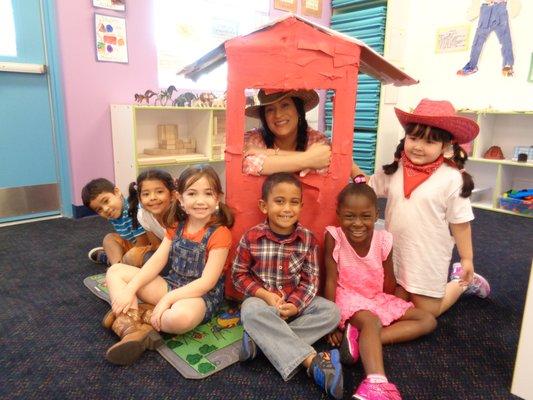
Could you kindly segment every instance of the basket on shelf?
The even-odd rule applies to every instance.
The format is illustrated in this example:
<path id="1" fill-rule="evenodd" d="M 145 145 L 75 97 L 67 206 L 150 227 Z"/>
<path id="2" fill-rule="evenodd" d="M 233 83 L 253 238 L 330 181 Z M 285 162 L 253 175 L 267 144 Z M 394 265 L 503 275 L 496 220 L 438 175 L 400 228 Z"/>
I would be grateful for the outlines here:
<path id="1" fill-rule="evenodd" d="M 533 216 L 533 196 L 518 196 L 518 198 L 510 197 L 515 194 L 520 192 L 509 190 L 502 195 L 499 200 L 500 208 L 517 213 L 524 214 L 529 216 Z M 525 192 L 533 192 L 532 190 L 522 191 Z"/>

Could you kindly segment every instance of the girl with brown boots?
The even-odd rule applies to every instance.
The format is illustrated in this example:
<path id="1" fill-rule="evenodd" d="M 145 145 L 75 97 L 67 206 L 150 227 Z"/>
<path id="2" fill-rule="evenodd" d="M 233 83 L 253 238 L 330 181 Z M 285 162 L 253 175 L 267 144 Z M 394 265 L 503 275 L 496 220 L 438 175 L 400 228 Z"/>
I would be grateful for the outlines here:
<path id="1" fill-rule="evenodd" d="M 103 326 L 112 329 L 122 340 L 109 348 L 106 354 L 107 360 L 114 364 L 129 365 L 139 358 L 146 349 L 154 350 L 164 342 L 158 332 L 162 331 L 175 334 L 182 334 L 211 319 L 222 301 L 224 292 L 223 272 L 231 243 L 231 234 L 228 228 L 233 225 L 233 216 L 225 204 L 220 201 L 223 194 L 219 177 L 210 166 L 187 168 L 180 176 L 177 184 L 178 200 L 169 210 L 165 225 L 173 227 L 166 230 L 166 235 L 157 251 L 141 269 L 123 264 L 115 264 L 108 269 L 106 278 L 111 300 L 111 308 L 102 321 Z M 166 277 L 158 276 L 169 260 L 172 268 Z"/>

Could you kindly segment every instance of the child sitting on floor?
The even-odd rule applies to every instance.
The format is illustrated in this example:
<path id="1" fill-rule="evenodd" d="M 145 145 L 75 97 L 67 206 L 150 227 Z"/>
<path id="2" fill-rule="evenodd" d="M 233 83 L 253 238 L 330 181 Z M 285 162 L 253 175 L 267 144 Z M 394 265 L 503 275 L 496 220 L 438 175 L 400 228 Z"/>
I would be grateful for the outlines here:
<path id="1" fill-rule="evenodd" d="M 318 262 L 318 246 L 312 232 L 300 225 L 298 221 L 302 206 L 302 189 L 300 181 L 292 173 L 276 173 L 267 177 L 262 187 L 262 195 L 259 205 L 261 212 L 267 216 L 267 220 L 247 231 L 240 241 L 233 264 L 232 277 L 235 287 L 247 297 L 241 306 L 241 320 L 245 331 L 240 356 L 241 361 L 252 360 L 257 354 L 259 347 L 286 382 L 294 376 L 301 364 L 305 367 L 309 376 L 329 394 L 336 398 L 341 398 L 343 391 L 343 377 L 338 350 L 317 353 L 311 345 L 322 337 L 333 331 L 339 322 L 339 312 L 334 303 L 316 295 L 317 291 L 319 267 Z"/>
<path id="2" fill-rule="evenodd" d="M 223 300 L 224 282 L 222 273 L 231 243 L 231 234 L 228 228 L 233 225 L 233 217 L 229 209 L 220 201 L 223 193 L 219 177 L 211 167 L 200 166 L 187 168 L 180 176 L 177 186 L 179 204 L 171 208 L 167 226 L 175 226 L 168 229 L 165 237 L 156 252 L 141 269 L 123 264 L 116 264 L 109 268 L 106 277 L 112 309 L 104 318 L 103 325 L 111 329 L 121 337 L 121 341 L 107 350 L 106 357 L 111 363 L 123 365 L 131 364 L 147 349 L 154 349 L 162 341 L 155 331 L 182 334 L 211 319 Z M 170 259 L 172 270 L 164 278 L 158 275 Z M 138 298 L 148 305 L 138 306 Z M 156 304 L 152 311 L 150 304 Z"/>
<path id="3" fill-rule="evenodd" d="M 337 201 L 337 214 L 340 227 L 326 226 L 325 249 L 326 277 L 325 295 L 330 301 L 335 301 L 341 312 L 341 330 L 345 325 L 344 338 L 339 330 L 329 335 L 329 342 L 336 347 L 341 344 L 341 362 L 351 364 L 355 363 L 360 352 L 363 365 L 367 376 L 352 395 L 357 399 L 400 399 L 400 395 L 395 385 L 389 383 L 385 375 L 381 344 L 389 344 L 411 340 L 433 331 L 436 326 L 436 320 L 429 312 L 414 308 L 413 304 L 394 296 L 396 285 L 393 268 L 392 255 L 392 235 L 384 230 L 373 230 L 378 214 L 375 192 L 366 184 L 364 176 L 360 175 L 340 192 Z"/>
<path id="4" fill-rule="evenodd" d="M 134 227 L 129 211 L 128 204 L 118 187 L 105 178 L 99 178 L 91 181 L 84 186 L 81 193 L 83 204 L 111 223 L 117 233 L 110 233 L 105 236 L 103 242 L 103 247 L 98 247 L 91 250 L 88 255 L 91 261 L 109 266 L 121 262 L 135 266 L 141 266 L 145 260 L 146 253 L 150 251 L 151 247 L 149 240 L 142 226 Z"/>
<path id="5" fill-rule="evenodd" d="M 150 252 L 146 253 L 145 260 L 147 260 L 157 249 L 165 236 L 166 230 L 164 219 L 173 203 L 177 201 L 175 182 L 171 175 L 165 171 L 157 169 L 150 169 L 140 173 L 135 182 L 130 183 L 129 188 L 129 213 L 132 218 L 134 228 L 140 225 L 144 228 L 152 247 Z M 169 271 L 170 264 L 163 270 L 162 276 L 166 275 Z"/>

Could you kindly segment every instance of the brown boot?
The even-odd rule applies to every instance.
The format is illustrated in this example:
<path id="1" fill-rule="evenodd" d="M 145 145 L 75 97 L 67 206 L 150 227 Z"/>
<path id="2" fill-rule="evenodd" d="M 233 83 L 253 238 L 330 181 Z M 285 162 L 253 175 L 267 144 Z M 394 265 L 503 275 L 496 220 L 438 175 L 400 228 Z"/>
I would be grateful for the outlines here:
<path id="1" fill-rule="evenodd" d="M 146 324 L 150 324 L 150 320 L 154 307 L 155 306 L 147 303 L 139 303 L 139 312 L 141 320 Z M 112 325 L 116 318 L 112 310 L 109 310 L 103 318 L 102 322 L 102 326 L 107 329 L 112 329 Z"/>
<path id="2" fill-rule="evenodd" d="M 106 359 L 113 364 L 124 365 L 130 365 L 139 358 L 146 349 L 154 350 L 164 342 L 161 336 L 155 331 L 151 325 L 146 324 L 141 321 L 139 310 L 130 309 L 127 313 L 119 315 L 112 324 L 112 329 L 122 340 L 109 348 L 106 353 Z"/>

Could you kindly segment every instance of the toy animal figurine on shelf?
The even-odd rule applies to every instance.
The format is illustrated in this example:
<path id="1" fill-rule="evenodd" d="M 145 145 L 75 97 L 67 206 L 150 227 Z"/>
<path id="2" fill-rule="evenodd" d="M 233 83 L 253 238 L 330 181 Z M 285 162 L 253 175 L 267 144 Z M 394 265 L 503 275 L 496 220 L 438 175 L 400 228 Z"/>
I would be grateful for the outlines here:
<path id="1" fill-rule="evenodd" d="M 140 94 L 138 93 L 134 95 L 134 97 L 135 101 L 139 104 L 142 104 L 144 100 L 148 106 L 149 105 L 150 98 L 151 98 L 157 94 L 151 90 L 146 90 L 144 94 Z"/>
<path id="2" fill-rule="evenodd" d="M 186 107 L 190 107 L 193 101 L 196 100 L 196 96 L 193 93 L 189 92 L 185 92 L 177 97 L 177 98 L 173 100 L 172 104 L 173 106 Z"/>
<path id="3" fill-rule="evenodd" d="M 198 99 L 194 100 L 191 104 L 192 107 L 201 107 L 203 108 L 212 107 L 212 103 L 215 98 L 214 94 L 210 92 L 204 92 L 199 95 Z"/>
<path id="4" fill-rule="evenodd" d="M 214 99 L 212 103 L 212 107 L 219 108 L 225 108 L 226 106 L 226 93 L 223 94 L 223 95 Z"/>
<path id="5" fill-rule="evenodd" d="M 172 105 L 172 96 L 173 92 L 177 91 L 177 90 L 174 85 L 170 85 L 166 90 L 161 90 L 158 95 L 156 101 L 159 101 L 160 106 L 161 105 L 166 106 L 169 101 L 170 101 Z"/>

